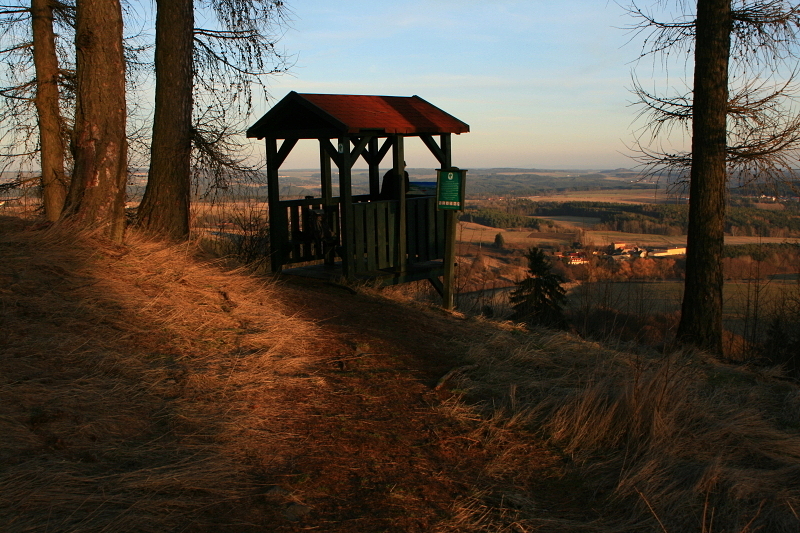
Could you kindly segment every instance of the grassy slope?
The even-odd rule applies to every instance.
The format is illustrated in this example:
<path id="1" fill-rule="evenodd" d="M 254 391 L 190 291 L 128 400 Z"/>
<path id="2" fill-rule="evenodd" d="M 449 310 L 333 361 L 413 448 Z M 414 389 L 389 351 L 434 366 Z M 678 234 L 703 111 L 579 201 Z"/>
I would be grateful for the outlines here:
<path id="1" fill-rule="evenodd" d="M 796 386 L 766 374 L 733 369 L 692 352 L 668 357 L 612 351 L 567 335 L 460 317 L 398 301 L 403 292 L 360 289 L 355 296 L 334 286 L 268 282 L 203 258 L 193 246 L 165 246 L 130 235 L 125 247 L 51 231 L 23 231 L 16 220 L 1 220 L 0 225 L 0 354 L 0 520 L 5 531 L 303 531 L 620 531 L 798 531 L 800 503 L 800 394 Z M 445 387 L 434 387 L 444 374 L 451 375 Z"/>

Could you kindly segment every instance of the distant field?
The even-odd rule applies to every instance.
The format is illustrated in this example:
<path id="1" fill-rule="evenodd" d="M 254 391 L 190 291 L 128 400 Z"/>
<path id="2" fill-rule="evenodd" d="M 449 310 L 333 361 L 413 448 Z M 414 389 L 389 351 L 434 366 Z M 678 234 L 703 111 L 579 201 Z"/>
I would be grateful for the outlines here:
<path id="1" fill-rule="evenodd" d="M 560 233 L 556 232 L 539 232 L 529 229 L 500 229 L 469 222 L 459 222 L 458 240 L 461 242 L 488 245 L 493 244 L 498 233 L 502 234 L 507 245 L 523 247 L 528 247 L 543 244 L 571 244 L 576 236 L 575 232 Z"/>
<path id="2" fill-rule="evenodd" d="M 588 191 L 567 191 L 550 194 L 527 197 L 529 200 L 544 202 L 585 201 L 593 202 L 626 203 L 638 204 L 647 203 L 675 203 L 675 195 L 668 195 L 664 189 L 607 189 L 606 190 Z"/>
<path id="3" fill-rule="evenodd" d="M 575 239 L 579 228 L 577 223 L 572 224 L 576 229 L 575 233 L 538 232 L 528 229 L 522 230 L 514 229 L 504 230 L 467 222 L 460 222 L 459 241 L 487 244 L 493 244 L 496 234 L 501 233 L 506 243 L 510 245 L 523 246 L 537 246 L 541 244 L 556 244 L 571 245 Z M 686 246 L 686 235 L 672 236 L 645 234 L 636 234 L 620 232 L 584 230 L 583 239 L 588 242 L 597 246 L 606 246 L 613 242 L 623 242 L 642 246 L 665 247 Z M 725 244 L 748 244 L 794 242 L 800 242 L 797 238 L 739 237 L 726 236 Z M 565 219 L 564 223 L 558 223 L 566 227 L 570 224 L 566 219 L 580 220 L 585 224 L 588 217 L 549 217 L 549 219 Z"/>
<path id="4" fill-rule="evenodd" d="M 535 218 L 543 220 L 550 220 L 555 222 L 559 225 L 566 228 L 589 228 L 597 223 L 601 222 L 601 218 L 597 217 L 562 216 L 534 216 L 530 218 Z"/>
<path id="5" fill-rule="evenodd" d="M 665 247 L 686 246 L 686 235 L 681 235 L 675 236 L 644 234 L 639 234 L 611 231 L 586 231 L 584 237 L 586 241 L 597 246 L 606 246 L 613 242 L 622 242 L 647 246 Z"/>

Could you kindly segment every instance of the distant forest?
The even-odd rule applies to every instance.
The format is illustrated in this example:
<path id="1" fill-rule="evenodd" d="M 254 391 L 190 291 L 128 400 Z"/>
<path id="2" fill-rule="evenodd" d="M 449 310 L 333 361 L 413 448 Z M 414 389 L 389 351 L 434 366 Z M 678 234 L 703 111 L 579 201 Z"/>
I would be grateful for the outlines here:
<path id="1" fill-rule="evenodd" d="M 610 171 L 606 173 L 594 173 L 571 176 L 537 174 L 533 173 L 490 173 L 478 172 L 468 177 L 468 193 L 471 198 L 477 198 L 493 196 L 529 196 L 571 191 L 589 191 L 607 189 L 656 189 L 655 184 L 636 181 L 637 173 L 622 171 Z"/>
<path id="2" fill-rule="evenodd" d="M 538 228 L 541 222 L 531 216 L 565 216 L 598 218 L 599 222 L 593 226 L 593 230 L 664 235 L 681 235 L 686 233 L 688 221 L 688 206 L 665 204 L 625 204 L 594 202 L 536 202 L 528 200 L 516 200 L 504 210 L 484 208 L 466 212 L 461 219 L 499 228 L 521 227 Z M 725 231 L 731 235 L 773 237 L 800 237 L 800 206 L 790 204 L 782 210 L 759 209 L 754 207 L 730 206 L 727 213 Z"/>
<path id="3" fill-rule="evenodd" d="M 468 196 L 477 199 L 495 196 L 516 197 L 543 195 L 573 191 L 587 191 L 629 189 L 653 190 L 659 189 L 671 191 L 670 196 L 685 194 L 681 192 L 686 187 L 668 176 L 652 175 L 648 181 L 642 181 L 640 173 L 627 169 L 604 170 L 582 174 L 576 171 L 574 175 L 564 175 L 567 171 L 558 172 L 550 170 L 532 171 L 525 172 L 520 169 L 480 169 L 470 174 L 468 180 Z M 729 194 L 731 199 L 744 199 L 764 195 L 780 197 L 795 197 L 800 195 L 800 181 L 797 176 L 800 170 L 796 170 L 792 173 L 785 173 L 783 179 L 778 179 L 767 182 L 750 182 L 742 186 L 733 179 L 729 185 Z"/>

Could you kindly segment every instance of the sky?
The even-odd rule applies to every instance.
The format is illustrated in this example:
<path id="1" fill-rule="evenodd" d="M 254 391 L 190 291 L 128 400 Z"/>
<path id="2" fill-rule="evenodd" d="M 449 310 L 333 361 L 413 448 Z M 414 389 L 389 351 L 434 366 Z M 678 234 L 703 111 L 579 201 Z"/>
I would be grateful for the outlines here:
<path id="1" fill-rule="evenodd" d="M 342 3 L 328 0 L 290 0 L 291 22 L 279 44 L 295 61 L 290 73 L 269 79 L 270 101 L 257 104 L 252 123 L 289 92 L 348 94 L 417 95 L 469 124 L 472 132 L 453 137 L 453 164 L 465 168 L 509 167 L 551 169 L 607 169 L 634 166 L 628 147 L 634 137 L 636 109 L 631 106 L 631 73 L 635 66 L 637 77 L 647 85 L 650 76 L 660 75 L 651 63 L 634 65 L 642 46 L 626 29 L 633 21 L 616 2 L 601 0 L 349 0 Z M 318 166 L 318 147 L 315 141 L 302 141 L 282 168 L 312 168 Z M 434 168 L 438 163 L 417 138 L 406 141 L 406 157 L 409 167 Z"/>

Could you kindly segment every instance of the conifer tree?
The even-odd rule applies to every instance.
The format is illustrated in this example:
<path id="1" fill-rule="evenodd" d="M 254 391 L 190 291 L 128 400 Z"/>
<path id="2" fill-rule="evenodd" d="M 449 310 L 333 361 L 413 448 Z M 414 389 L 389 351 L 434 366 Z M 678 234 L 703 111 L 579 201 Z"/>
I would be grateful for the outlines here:
<path id="1" fill-rule="evenodd" d="M 100 229 L 106 237 L 116 242 L 122 242 L 125 226 L 124 207 L 127 177 L 127 154 L 125 82 L 125 61 L 123 51 L 123 26 L 120 0 L 78 0 L 76 4 L 76 107 L 72 149 L 75 162 L 68 195 L 61 220 L 79 227 Z"/>
<path id="2" fill-rule="evenodd" d="M 59 219 L 64 203 L 68 186 L 68 172 L 64 171 L 68 161 L 67 143 L 73 99 L 71 86 L 74 80 L 69 62 L 64 63 L 74 23 L 74 4 L 64 0 L 10 0 L 0 7 L 0 62 L 4 68 L 0 90 L 0 171 L 9 168 L 21 169 L 25 164 L 40 165 L 42 204 L 45 218 L 51 222 Z"/>
<path id="3" fill-rule="evenodd" d="M 175 240 L 186 239 L 189 234 L 189 209 L 192 172 L 212 184 L 226 185 L 228 176 L 253 172 L 237 157 L 236 122 L 251 109 L 253 86 L 265 88 L 264 76 L 286 70 L 286 59 L 275 46 L 287 7 L 282 0 L 211 0 L 206 4 L 218 23 L 212 28 L 194 28 L 194 11 L 202 3 L 192 0 L 157 0 L 155 67 L 156 71 L 156 98 L 148 182 L 139 210 L 139 225 L 152 234 Z"/>
<path id="4" fill-rule="evenodd" d="M 563 277 L 553 272 L 551 263 L 543 251 L 535 246 L 528 250 L 526 256 L 528 263 L 528 277 L 518 282 L 517 287 L 512 293 L 510 298 L 514 311 L 511 319 L 529 324 L 561 329 L 567 326 L 563 311 L 566 300 L 566 292 L 562 285 L 565 281 Z"/>
<path id="5" fill-rule="evenodd" d="M 637 82 L 634 89 L 647 119 L 646 133 L 637 139 L 638 159 L 655 175 L 672 174 L 688 180 L 690 193 L 685 287 L 678 335 L 679 341 L 718 353 L 722 352 L 722 300 L 723 281 L 722 260 L 727 189 L 731 178 L 743 181 L 784 178 L 796 165 L 800 151 L 800 115 L 792 106 L 798 92 L 794 84 L 795 67 L 787 62 L 797 57 L 798 32 L 800 28 L 800 5 L 782 0 L 697 0 L 693 11 L 691 2 L 679 0 L 675 3 L 683 15 L 673 20 L 662 21 L 633 3 L 627 10 L 640 21 L 633 29 L 646 34 L 644 56 L 656 53 L 668 58 L 670 53 L 689 52 L 693 60 L 693 82 L 689 93 L 664 96 L 645 89 Z M 686 128 L 692 139 L 690 152 L 674 151 L 653 146 L 662 134 L 669 134 L 675 126 Z M 669 7 L 674 2 L 656 1 L 656 7 Z M 788 79 L 780 79 L 788 71 Z"/>

